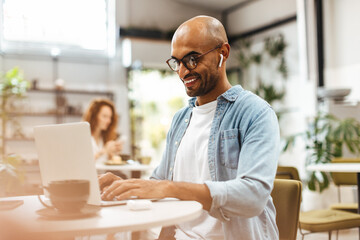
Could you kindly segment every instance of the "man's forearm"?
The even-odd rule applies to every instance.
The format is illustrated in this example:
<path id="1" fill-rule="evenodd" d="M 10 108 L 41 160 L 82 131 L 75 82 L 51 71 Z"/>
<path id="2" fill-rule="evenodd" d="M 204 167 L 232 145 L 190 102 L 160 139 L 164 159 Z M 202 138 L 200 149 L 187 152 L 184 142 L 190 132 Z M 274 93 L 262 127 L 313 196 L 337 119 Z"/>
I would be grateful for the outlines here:
<path id="1" fill-rule="evenodd" d="M 209 211 L 212 203 L 212 200 L 210 192 L 206 184 L 199 184 L 183 182 L 179 182 L 169 181 L 168 184 L 166 192 L 168 193 L 169 197 L 174 197 L 183 200 L 193 200 L 197 201 L 203 205 L 203 209 Z"/>

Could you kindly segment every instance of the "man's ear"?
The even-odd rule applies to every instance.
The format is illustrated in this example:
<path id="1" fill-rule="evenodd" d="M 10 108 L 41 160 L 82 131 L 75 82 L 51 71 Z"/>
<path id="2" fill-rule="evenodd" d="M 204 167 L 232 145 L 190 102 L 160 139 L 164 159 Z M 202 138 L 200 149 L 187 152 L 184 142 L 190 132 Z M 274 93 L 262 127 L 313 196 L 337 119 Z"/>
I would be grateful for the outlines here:
<path id="1" fill-rule="evenodd" d="M 229 56 L 230 52 L 230 45 L 228 43 L 224 43 L 222 47 L 221 46 L 220 55 L 222 61 L 222 65 L 224 61 L 225 62 Z"/>

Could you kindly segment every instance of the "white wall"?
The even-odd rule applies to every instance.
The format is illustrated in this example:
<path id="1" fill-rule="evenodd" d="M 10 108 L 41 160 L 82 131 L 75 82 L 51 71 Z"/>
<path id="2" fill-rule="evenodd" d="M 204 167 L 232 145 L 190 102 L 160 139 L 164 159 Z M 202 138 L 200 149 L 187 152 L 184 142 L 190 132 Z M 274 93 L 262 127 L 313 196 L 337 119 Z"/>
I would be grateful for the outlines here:
<path id="1" fill-rule="evenodd" d="M 167 69 L 168 67 L 166 61 L 171 55 L 171 42 L 164 40 L 149 40 L 134 38 L 127 38 L 122 42 L 126 41 L 130 41 L 131 57 L 131 65 L 140 65 L 144 68 Z M 122 57 L 126 57 L 124 54 Z"/>
<path id="2" fill-rule="evenodd" d="M 293 16 L 296 12 L 296 0 L 263 0 L 261 1 L 255 1 L 246 5 L 245 6 L 234 11 L 229 14 L 227 18 L 228 26 L 228 34 L 231 35 L 248 31 L 288 17 Z"/>
<path id="3" fill-rule="evenodd" d="M 360 21 L 360 1 L 356 0 L 344 0 L 340 1 L 334 0 L 324 1 L 324 17 L 325 69 L 325 86 L 331 88 L 352 88 L 349 99 L 360 100 L 360 43 L 360 33 L 358 25 Z"/>
<path id="4" fill-rule="evenodd" d="M 325 48 L 326 68 L 333 68 L 353 65 L 360 63 L 360 54 L 359 56 L 360 48 L 360 31 L 357 24 L 360 22 L 360 1 L 356 0 L 344 0 L 340 1 L 334 0 L 324 1 L 324 18 Z"/>

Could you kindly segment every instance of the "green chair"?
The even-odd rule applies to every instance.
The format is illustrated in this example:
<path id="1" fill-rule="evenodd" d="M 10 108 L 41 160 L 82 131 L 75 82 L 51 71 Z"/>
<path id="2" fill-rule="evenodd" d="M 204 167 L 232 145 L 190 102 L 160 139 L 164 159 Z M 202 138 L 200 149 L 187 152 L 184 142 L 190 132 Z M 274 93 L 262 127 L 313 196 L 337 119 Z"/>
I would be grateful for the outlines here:
<path id="1" fill-rule="evenodd" d="M 289 179 L 296 180 L 300 181 L 300 179 L 298 171 L 295 167 L 289 166 L 278 166 L 276 176 L 277 179 Z"/>
<path id="2" fill-rule="evenodd" d="M 298 226 L 299 220 L 299 216 L 301 200 L 301 193 L 302 185 L 300 181 L 296 181 L 287 179 L 275 179 L 274 184 L 273 190 L 271 194 L 276 210 L 276 221 L 279 231 L 279 240 L 296 240 Z"/>
<path id="3" fill-rule="evenodd" d="M 337 187 L 338 191 L 338 203 L 332 204 L 330 208 L 332 209 L 348 211 L 355 213 L 357 213 L 358 205 L 357 203 L 341 203 L 341 186 L 357 186 L 357 174 L 355 173 L 332 172 L 331 174 L 334 183 Z M 334 158 L 331 163 L 358 163 L 360 162 L 360 158 Z"/>
<path id="4" fill-rule="evenodd" d="M 332 231 L 360 227 L 360 215 L 358 214 L 344 211 L 331 209 L 323 209 L 319 210 L 315 210 L 304 212 L 300 212 L 299 223 L 299 229 L 303 239 L 308 234 L 318 232 L 328 232 L 329 240 L 331 239 Z M 298 172 L 295 167 L 287 167 L 279 166 L 278 169 L 279 174 L 275 176 L 278 177 L 289 176 L 289 179 L 300 180 Z"/>
<path id="5" fill-rule="evenodd" d="M 337 231 L 339 230 L 360 227 L 360 215 L 355 213 L 348 212 L 339 210 L 327 209 L 322 209 L 320 210 L 314 210 L 306 212 L 301 212 L 300 215 L 299 224 L 300 232 L 302 236 L 302 239 L 304 239 L 304 236 L 311 233 L 322 232 L 328 232 L 329 240 L 331 240 L 332 231 Z M 307 232 L 305 233 L 301 230 L 306 230 Z"/>

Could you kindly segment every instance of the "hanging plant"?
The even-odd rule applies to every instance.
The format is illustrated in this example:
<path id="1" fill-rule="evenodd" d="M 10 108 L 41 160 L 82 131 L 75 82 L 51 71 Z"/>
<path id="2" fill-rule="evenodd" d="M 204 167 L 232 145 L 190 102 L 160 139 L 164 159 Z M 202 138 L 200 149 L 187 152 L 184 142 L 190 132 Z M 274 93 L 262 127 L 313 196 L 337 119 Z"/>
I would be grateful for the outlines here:
<path id="1" fill-rule="evenodd" d="M 283 90 L 277 90 L 274 85 L 270 84 L 271 85 L 267 85 L 263 83 L 260 81 L 259 85 L 257 89 L 255 89 L 255 94 L 256 94 L 263 97 L 265 99 L 270 103 L 283 98 L 285 94 L 285 91 Z"/>
<path id="2" fill-rule="evenodd" d="M 277 67 L 275 67 L 274 71 L 278 72 L 283 79 L 286 80 L 288 76 L 288 69 L 287 64 L 285 58 L 285 52 L 287 45 L 282 34 L 277 35 L 279 36 L 265 38 L 261 51 L 254 51 L 252 48 L 253 42 L 248 38 L 239 40 L 235 45 L 236 58 L 241 69 L 243 73 L 242 76 L 242 82 L 244 83 L 250 80 L 244 79 L 245 73 L 253 64 L 259 68 L 265 68 L 270 66 L 265 66 L 264 59 L 269 59 L 269 61 L 277 63 Z M 270 103 L 270 104 L 278 100 L 282 100 L 285 94 L 284 86 L 276 86 L 272 83 L 265 83 L 261 77 L 257 75 L 256 79 L 257 83 L 254 89 L 250 89 Z M 242 83 L 241 82 L 236 82 L 236 84 Z"/>

